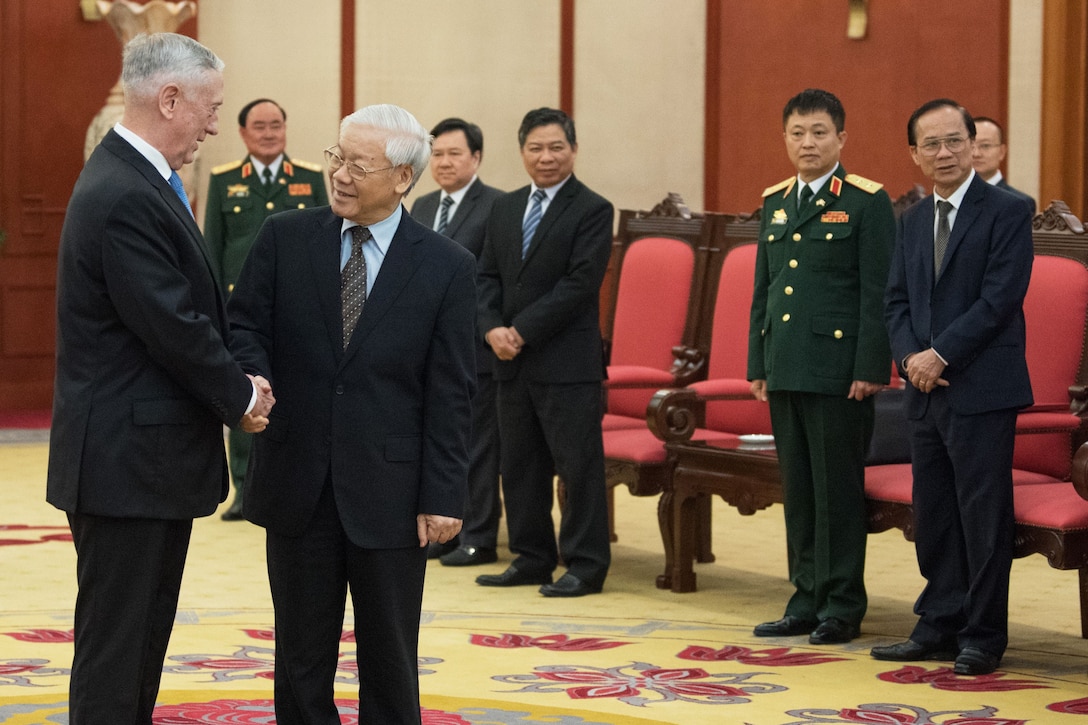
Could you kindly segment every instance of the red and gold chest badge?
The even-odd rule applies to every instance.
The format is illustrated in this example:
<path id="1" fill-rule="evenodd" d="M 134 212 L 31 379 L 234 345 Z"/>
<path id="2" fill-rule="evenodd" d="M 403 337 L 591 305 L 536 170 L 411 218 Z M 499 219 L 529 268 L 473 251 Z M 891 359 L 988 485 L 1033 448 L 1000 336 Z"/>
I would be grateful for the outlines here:
<path id="1" fill-rule="evenodd" d="M 289 196 L 312 196 L 312 189 L 310 183 L 292 183 L 288 185 Z"/>
<path id="2" fill-rule="evenodd" d="M 838 210 L 840 211 L 828 211 L 821 216 L 820 221 L 826 223 L 845 223 L 849 221 L 849 215 L 844 211 Z"/>

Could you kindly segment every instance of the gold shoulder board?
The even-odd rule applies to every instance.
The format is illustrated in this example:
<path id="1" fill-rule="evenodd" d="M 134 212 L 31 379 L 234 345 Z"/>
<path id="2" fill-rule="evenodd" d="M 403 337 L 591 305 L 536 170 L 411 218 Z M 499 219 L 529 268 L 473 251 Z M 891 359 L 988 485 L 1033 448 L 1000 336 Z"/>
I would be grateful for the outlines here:
<path id="1" fill-rule="evenodd" d="M 792 186 L 796 179 L 796 176 L 792 176 L 779 183 L 766 188 L 762 193 L 762 197 L 766 197 L 782 189 Z"/>
<path id="2" fill-rule="evenodd" d="M 215 167 L 210 171 L 214 175 L 221 174 L 239 168 L 243 162 L 242 160 L 236 160 L 236 161 L 225 163 Z"/>
<path id="3" fill-rule="evenodd" d="M 860 176 L 855 174 L 849 174 L 843 179 L 848 183 L 868 193 L 873 194 L 878 190 L 882 189 L 883 185 L 879 183 Z"/>
<path id="4" fill-rule="evenodd" d="M 291 158 L 289 162 L 298 167 L 319 173 L 323 171 L 323 169 L 321 165 L 306 161 L 300 160 L 296 158 Z"/>

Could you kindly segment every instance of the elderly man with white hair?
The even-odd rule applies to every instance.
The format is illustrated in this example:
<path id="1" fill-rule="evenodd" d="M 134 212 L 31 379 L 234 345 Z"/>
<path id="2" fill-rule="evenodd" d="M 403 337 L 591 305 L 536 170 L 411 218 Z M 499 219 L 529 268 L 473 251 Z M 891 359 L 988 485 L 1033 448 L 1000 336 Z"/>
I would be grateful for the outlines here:
<path id="1" fill-rule="evenodd" d="M 276 389 L 277 405 L 266 430 L 255 439 L 243 500 L 243 516 L 266 529 L 268 566 L 276 626 L 275 705 L 279 725 L 340 723 L 333 697 L 347 590 L 353 598 L 361 716 L 375 724 L 420 723 L 417 666 L 418 631 L 428 544 L 446 542 L 459 533 L 467 487 L 468 447 L 474 381 L 475 259 L 466 249 L 412 219 L 401 203 L 429 163 L 431 137 L 409 112 L 391 105 L 362 108 L 342 120 L 338 143 L 326 150 L 332 189 L 331 206 L 289 211 L 270 217 L 259 232 L 228 304 L 232 333 L 231 348 L 247 372 L 264 375 Z"/>

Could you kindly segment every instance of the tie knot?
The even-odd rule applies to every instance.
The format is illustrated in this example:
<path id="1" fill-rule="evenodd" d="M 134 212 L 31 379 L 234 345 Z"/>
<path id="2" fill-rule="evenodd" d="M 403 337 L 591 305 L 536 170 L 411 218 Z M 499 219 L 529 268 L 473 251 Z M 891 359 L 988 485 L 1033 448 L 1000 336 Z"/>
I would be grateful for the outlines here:
<path id="1" fill-rule="evenodd" d="M 353 241 L 353 248 L 356 247 L 360 248 L 366 241 L 372 237 L 372 236 L 368 228 L 360 225 L 361 226 L 356 226 L 351 229 Z"/>
<path id="2" fill-rule="evenodd" d="M 266 167 L 263 172 L 262 176 L 266 184 L 272 182 L 272 174 L 270 168 Z"/>
<path id="3" fill-rule="evenodd" d="M 940 218 L 945 218 L 952 211 L 954 207 L 950 202 L 941 200 L 937 202 L 937 207 L 938 213 Z"/>
<path id="4" fill-rule="evenodd" d="M 532 199 L 534 203 L 541 203 L 547 196 L 546 192 L 542 189 L 538 189 L 532 194 Z"/>
<path id="5" fill-rule="evenodd" d="M 804 183 L 801 188 L 799 193 L 801 202 L 803 203 L 808 201 L 813 195 L 812 187 Z"/>
<path id="6" fill-rule="evenodd" d="M 447 196 L 441 200 L 441 204 L 443 208 L 447 209 L 453 204 L 453 200 L 451 196 Z"/>

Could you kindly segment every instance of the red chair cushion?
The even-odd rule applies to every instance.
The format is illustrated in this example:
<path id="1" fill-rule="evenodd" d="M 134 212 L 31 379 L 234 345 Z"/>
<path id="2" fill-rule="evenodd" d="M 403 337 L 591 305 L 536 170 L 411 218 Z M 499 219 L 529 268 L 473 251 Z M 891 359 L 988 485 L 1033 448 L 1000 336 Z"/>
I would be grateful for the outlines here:
<path id="1" fill-rule="evenodd" d="M 606 431 L 603 435 L 605 458 L 612 460 L 619 460 L 642 464 L 663 463 L 666 458 L 665 444 L 647 428 L 639 430 L 630 429 Z M 736 440 L 737 436 L 709 431 L 702 429 L 696 429 L 691 440 L 721 441 L 728 440 Z"/>
<path id="2" fill-rule="evenodd" d="M 1014 488 L 1014 508 L 1017 522 L 1042 527 L 1066 530 L 1075 530 L 1088 529 L 1088 502 L 1079 496 L 1070 483 L 1059 482 Z"/>

